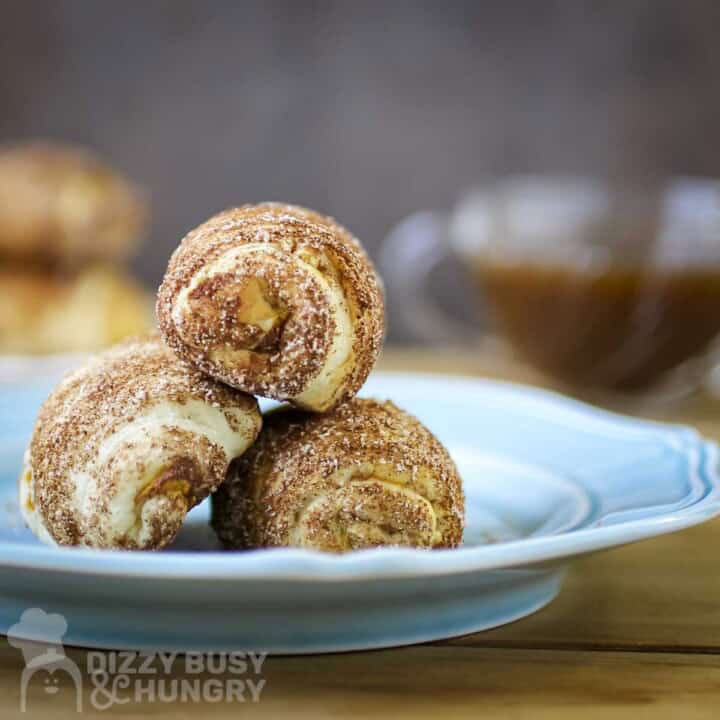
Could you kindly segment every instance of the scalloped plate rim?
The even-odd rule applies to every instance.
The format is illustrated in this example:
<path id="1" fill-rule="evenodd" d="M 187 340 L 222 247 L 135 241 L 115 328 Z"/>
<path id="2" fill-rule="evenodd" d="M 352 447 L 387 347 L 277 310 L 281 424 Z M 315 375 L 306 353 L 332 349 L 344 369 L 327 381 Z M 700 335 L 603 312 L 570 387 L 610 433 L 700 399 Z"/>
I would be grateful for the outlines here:
<path id="1" fill-rule="evenodd" d="M 589 527 L 561 533 L 480 546 L 436 551 L 396 548 L 366 550 L 340 555 L 294 549 L 270 549 L 247 552 L 195 552 L 147 553 L 47 547 L 0 541 L 0 567 L 114 577 L 156 579 L 160 581 L 193 579 L 344 582 L 445 575 L 518 567 L 553 561 L 645 539 L 700 524 L 720 514 L 720 471 L 717 445 L 702 438 L 693 428 L 634 418 L 598 408 L 548 390 L 505 381 L 436 373 L 378 372 L 375 377 L 418 383 L 424 380 L 442 384 L 450 390 L 492 390 L 534 399 L 547 407 L 651 434 L 688 458 L 693 451 L 701 455 L 705 493 L 699 500 L 679 509 L 655 516 L 599 527 Z"/>

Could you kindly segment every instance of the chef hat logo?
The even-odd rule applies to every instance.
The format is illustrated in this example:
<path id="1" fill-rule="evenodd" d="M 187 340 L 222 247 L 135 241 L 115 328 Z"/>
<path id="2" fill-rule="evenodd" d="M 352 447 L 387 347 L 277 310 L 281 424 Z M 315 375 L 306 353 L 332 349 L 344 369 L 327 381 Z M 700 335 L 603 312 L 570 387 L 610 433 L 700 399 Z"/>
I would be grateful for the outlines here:
<path id="1" fill-rule="evenodd" d="M 50 614 L 39 608 L 32 608 L 24 611 L 18 623 L 9 628 L 7 635 L 9 644 L 21 650 L 27 666 L 41 664 L 43 656 L 53 656 L 57 658 L 64 655 L 62 640 L 68 628 L 66 619 L 58 614 Z"/>
<path id="2" fill-rule="evenodd" d="M 58 670 L 67 673 L 74 685 L 76 693 L 76 711 L 82 712 L 82 676 L 78 665 L 65 655 L 62 640 L 68 628 L 67 622 L 62 615 L 47 613 L 39 608 L 32 608 L 24 611 L 18 623 L 9 628 L 7 635 L 9 644 L 21 650 L 25 661 L 25 667 L 20 678 L 20 712 L 26 712 L 28 686 L 33 676 L 40 671 L 44 671 L 53 676 Z M 46 685 L 45 692 L 57 690 L 57 685 Z"/>

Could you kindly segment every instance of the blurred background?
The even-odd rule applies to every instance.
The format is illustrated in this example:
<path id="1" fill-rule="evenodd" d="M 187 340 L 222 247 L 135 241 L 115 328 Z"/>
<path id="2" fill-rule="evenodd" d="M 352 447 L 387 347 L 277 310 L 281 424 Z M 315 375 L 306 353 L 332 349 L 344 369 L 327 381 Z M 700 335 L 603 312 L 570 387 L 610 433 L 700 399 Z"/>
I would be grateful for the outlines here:
<path id="1" fill-rule="evenodd" d="M 170 253 L 187 230 L 225 206 L 271 198 L 302 204 L 334 215 L 357 234 L 377 261 L 385 235 L 404 217 L 421 209 L 449 210 L 473 186 L 510 175 L 534 173 L 646 180 L 681 175 L 720 176 L 720 155 L 714 148 L 720 129 L 720 42 L 720 4 L 715 0 L 398 0 L 394 2 L 177 0 L 103 3 L 2 0 L 0 31 L 0 141 L 7 143 L 43 137 L 86 147 L 145 191 L 149 209 L 146 239 L 131 258 L 131 270 L 150 291 L 158 285 Z M 445 305 L 462 315 L 470 289 L 454 268 L 441 267 L 434 284 Z M 391 302 L 390 342 L 426 341 Z"/>

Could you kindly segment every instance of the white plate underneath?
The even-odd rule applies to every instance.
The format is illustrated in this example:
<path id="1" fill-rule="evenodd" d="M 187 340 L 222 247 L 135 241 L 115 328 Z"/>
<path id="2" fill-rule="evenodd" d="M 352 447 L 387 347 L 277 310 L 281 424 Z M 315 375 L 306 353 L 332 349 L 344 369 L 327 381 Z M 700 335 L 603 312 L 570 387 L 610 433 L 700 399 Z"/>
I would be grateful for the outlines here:
<path id="1" fill-rule="evenodd" d="M 433 640 L 484 630 L 524 616 L 550 602 L 560 590 L 565 568 L 571 557 L 691 526 L 720 513 L 720 492 L 716 447 L 689 430 L 619 417 L 540 390 L 480 380 L 409 374 L 374 374 L 362 395 L 389 398 L 424 421 L 449 448 L 463 476 L 467 498 L 467 527 L 463 548 L 443 551 L 383 549 L 336 556 L 297 550 L 221 552 L 207 524 L 207 507 L 196 508 L 172 550 L 160 553 L 134 553 L 45 548 L 21 525 L 14 493 L 22 453 L 37 407 L 51 386 L 51 378 L 0 389 L 0 632 L 6 632 L 28 607 L 62 614 L 69 623 L 65 643 L 90 647 L 178 651 L 218 651 L 251 650 L 281 653 L 311 653 L 393 646 Z M 42 626 L 22 630 L 29 639 L 45 640 Z"/>

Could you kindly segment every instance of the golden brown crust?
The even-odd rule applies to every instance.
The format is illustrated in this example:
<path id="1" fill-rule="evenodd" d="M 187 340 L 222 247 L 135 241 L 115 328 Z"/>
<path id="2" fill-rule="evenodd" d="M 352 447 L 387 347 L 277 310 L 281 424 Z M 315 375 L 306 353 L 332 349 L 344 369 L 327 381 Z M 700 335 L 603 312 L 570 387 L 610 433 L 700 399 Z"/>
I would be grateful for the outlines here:
<path id="1" fill-rule="evenodd" d="M 77 271 L 63 272 L 13 267 L 0 268 L 0 353 L 37 354 L 95 351 L 128 337 L 148 332 L 154 323 L 151 301 L 144 291 L 121 271 L 111 267 L 92 265 Z"/>
<path id="2" fill-rule="evenodd" d="M 311 415 L 284 409 L 266 416 L 263 429 L 255 445 L 231 467 L 228 477 L 212 498 L 212 524 L 223 543 L 232 548 L 251 548 L 267 546 L 294 546 L 337 551 L 384 545 L 399 545 L 423 547 L 455 547 L 461 542 L 464 519 L 464 499 L 461 481 L 454 463 L 443 446 L 419 421 L 389 402 L 355 399 L 326 415 Z"/>
<path id="3" fill-rule="evenodd" d="M 90 260 L 117 260 L 127 257 L 134 248 L 144 223 L 145 211 L 144 202 L 135 188 L 88 152 L 78 148 L 45 142 L 34 142 L 0 149 L 0 260 L 31 260 L 45 266 L 74 264 Z"/>
<path id="4" fill-rule="evenodd" d="M 292 402 L 309 410 L 325 411 L 354 396 L 366 379 L 378 356 L 384 335 L 384 308 L 380 282 L 372 265 L 356 238 L 332 219 L 303 208 L 275 203 L 264 203 L 225 210 L 188 234 L 174 253 L 158 295 L 157 312 L 163 338 L 176 353 L 210 375 L 247 392 Z"/>
<path id="5" fill-rule="evenodd" d="M 96 356 L 58 386 L 39 411 L 28 453 L 26 472 L 21 490 L 26 511 L 38 510 L 40 523 L 57 544 L 134 549 L 163 547 L 174 538 L 187 511 L 213 491 L 224 478 L 229 462 L 253 442 L 262 424 L 255 399 L 215 382 L 183 364 L 155 338 L 130 341 Z"/>

